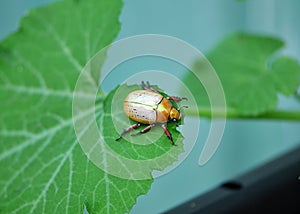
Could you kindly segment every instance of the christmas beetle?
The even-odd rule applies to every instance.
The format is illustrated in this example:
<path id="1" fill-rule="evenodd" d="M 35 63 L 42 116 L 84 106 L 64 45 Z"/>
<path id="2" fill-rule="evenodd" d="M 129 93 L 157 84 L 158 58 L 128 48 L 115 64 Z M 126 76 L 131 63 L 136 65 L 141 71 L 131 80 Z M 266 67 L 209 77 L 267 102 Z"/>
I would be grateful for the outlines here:
<path id="1" fill-rule="evenodd" d="M 117 141 L 121 139 L 123 135 L 139 127 L 143 124 L 148 125 L 148 126 L 136 134 L 132 134 L 132 136 L 140 135 L 145 133 L 151 130 L 154 126 L 161 125 L 165 133 L 173 145 L 175 145 L 171 134 L 167 127 L 167 123 L 170 121 L 178 121 L 181 119 L 181 115 L 180 108 L 176 108 L 171 101 L 178 102 L 183 100 L 187 100 L 187 98 L 181 98 L 174 96 L 168 96 L 166 97 L 147 82 L 147 86 L 142 80 L 142 90 L 137 90 L 132 92 L 128 94 L 124 101 L 124 111 L 127 116 L 138 123 L 132 125 L 123 131 L 119 137 L 115 140 Z M 180 106 L 183 108 L 188 106 Z"/>

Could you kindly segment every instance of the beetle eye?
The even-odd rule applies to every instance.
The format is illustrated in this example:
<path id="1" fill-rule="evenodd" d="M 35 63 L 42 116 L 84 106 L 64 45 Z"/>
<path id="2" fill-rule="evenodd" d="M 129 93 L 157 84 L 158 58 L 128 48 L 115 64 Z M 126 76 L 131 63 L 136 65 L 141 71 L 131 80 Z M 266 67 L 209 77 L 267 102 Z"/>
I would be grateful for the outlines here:
<path id="1" fill-rule="evenodd" d="M 176 122 L 176 119 L 174 118 L 171 119 L 173 120 L 171 121 Z"/>

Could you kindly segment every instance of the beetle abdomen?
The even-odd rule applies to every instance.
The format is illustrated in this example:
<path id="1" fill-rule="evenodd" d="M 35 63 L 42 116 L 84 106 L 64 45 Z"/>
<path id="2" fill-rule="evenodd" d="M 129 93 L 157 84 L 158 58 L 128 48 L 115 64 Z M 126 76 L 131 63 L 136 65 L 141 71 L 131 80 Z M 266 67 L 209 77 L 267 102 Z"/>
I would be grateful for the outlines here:
<path id="1" fill-rule="evenodd" d="M 124 111 L 129 118 L 135 121 L 145 124 L 152 124 L 156 122 L 156 111 L 150 106 L 139 103 L 135 103 L 126 101 L 124 101 Z"/>

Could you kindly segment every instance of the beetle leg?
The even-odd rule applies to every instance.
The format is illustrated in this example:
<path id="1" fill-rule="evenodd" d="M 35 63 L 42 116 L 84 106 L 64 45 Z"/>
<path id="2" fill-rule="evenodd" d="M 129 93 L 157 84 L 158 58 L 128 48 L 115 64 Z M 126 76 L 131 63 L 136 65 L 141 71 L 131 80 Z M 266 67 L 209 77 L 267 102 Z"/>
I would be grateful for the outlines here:
<path id="1" fill-rule="evenodd" d="M 124 135 L 129 132 L 132 131 L 132 130 L 137 128 L 140 127 L 141 124 L 139 123 L 137 123 L 132 125 L 126 129 L 124 129 L 124 130 L 121 134 L 116 140 L 117 141 L 121 139 L 123 135 Z"/>
<path id="2" fill-rule="evenodd" d="M 180 110 L 179 111 L 184 108 L 189 108 L 189 106 L 181 106 L 176 110 Z"/>
<path id="3" fill-rule="evenodd" d="M 149 90 L 152 91 L 156 93 L 160 93 L 160 92 L 156 90 L 153 86 L 150 85 L 149 81 L 146 82 L 146 85 L 144 81 L 142 81 L 141 86 L 142 84 L 142 88 L 145 90 Z"/>
<path id="4" fill-rule="evenodd" d="M 151 124 L 139 132 L 131 135 L 131 136 L 135 136 L 143 134 L 151 130 L 155 125 L 156 124 Z"/>
<path id="5" fill-rule="evenodd" d="M 172 145 L 176 146 L 173 140 L 172 136 L 170 132 L 167 128 L 167 126 L 165 122 L 163 125 L 162 123 L 162 127 L 165 133 L 169 139 L 171 141 Z"/>
<path id="6" fill-rule="evenodd" d="M 146 90 L 146 86 L 144 81 L 141 81 L 141 87 L 145 90 Z"/>
<path id="7" fill-rule="evenodd" d="M 150 90 L 149 89 L 146 85 L 144 81 L 142 81 L 141 84 L 142 89 L 146 90 Z"/>
<path id="8" fill-rule="evenodd" d="M 154 88 L 154 87 L 149 84 L 149 82 L 147 82 L 149 87 L 149 91 L 150 90 L 156 93 L 161 93 L 159 91 Z"/>
<path id="9" fill-rule="evenodd" d="M 176 102 L 179 102 L 183 100 L 187 100 L 187 98 L 185 97 L 180 98 L 182 97 L 170 96 L 168 96 L 167 98 L 168 100 L 172 100 Z"/>

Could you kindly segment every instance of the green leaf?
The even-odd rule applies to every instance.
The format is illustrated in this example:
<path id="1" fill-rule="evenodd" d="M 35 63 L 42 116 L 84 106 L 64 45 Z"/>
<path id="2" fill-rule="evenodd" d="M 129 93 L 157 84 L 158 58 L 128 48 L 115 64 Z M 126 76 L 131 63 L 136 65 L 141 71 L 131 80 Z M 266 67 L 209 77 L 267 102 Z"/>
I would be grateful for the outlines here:
<path id="1" fill-rule="evenodd" d="M 238 33 L 227 38 L 214 48 L 207 56 L 217 73 L 222 83 L 226 98 L 227 106 L 230 111 L 238 113 L 242 115 L 257 115 L 269 111 L 273 111 L 277 108 L 278 98 L 278 94 L 283 94 L 287 96 L 293 95 L 296 91 L 299 84 L 300 67 L 297 61 L 287 56 L 279 56 L 274 55 L 279 49 L 283 47 L 283 42 L 275 38 Z M 191 88 L 195 95 L 198 103 L 203 108 L 209 108 L 209 100 L 203 87 L 195 82 L 194 76 L 190 74 L 184 79 Z M 200 60 L 195 63 L 195 70 L 202 73 L 205 68 L 205 62 Z"/>
<path id="2" fill-rule="evenodd" d="M 75 134 L 73 121 L 79 121 L 90 115 L 92 109 L 88 109 L 80 114 L 77 119 L 72 118 L 72 105 L 74 101 L 73 93 L 77 79 L 85 64 L 96 52 L 110 43 L 114 39 L 120 28 L 118 18 L 122 4 L 120 0 L 108 1 L 91 0 L 87 1 L 73 0 L 65 0 L 30 11 L 27 16 L 23 19 L 19 30 L 10 36 L 0 44 L 0 97 L 1 101 L 0 146 L 0 212 L 7 213 L 118 213 L 129 212 L 139 195 L 147 193 L 153 181 L 151 177 L 153 170 L 162 170 L 167 166 L 175 161 L 183 150 L 183 138 L 172 123 L 168 126 L 178 146 L 173 147 L 158 126 L 146 135 L 127 141 L 125 136 L 120 142 L 115 141 L 119 130 L 126 127 L 128 121 L 122 109 L 124 97 L 129 91 L 139 88 L 139 86 L 120 86 L 106 96 L 101 91 L 97 94 L 95 106 L 99 127 L 106 144 L 120 157 L 141 161 L 139 167 L 149 174 L 148 179 L 140 180 L 129 180 L 111 175 L 100 169 L 86 157 Z M 97 87 L 100 77 L 99 68 L 103 62 L 103 58 L 91 67 L 95 70 L 91 74 L 93 87 Z M 85 91 L 80 91 L 76 96 L 81 102 L 90 101 L 92 95 Z M 134 141 L 153 143 L 148 145 L 133 144 Z M 103 152 L 97 155 L 105 160 L 107 153 Z M 125 165 L 124 169 L 136 172 L 137 168 L 131 168 Z M 113 120 L 117 120 L 120 125 L 116 131 Z M 113 102 L 116 97 L 114 105 L 117 109 L 111 112 Z M 112 168 L 119 163 L 114 161 Z"/>
<path id="3" fill-rule="evenodd" d="M 121 213 L 128 212 L 136 201 L 136 197 L 147 192 L 153 180 L 134 181 L 118 178 L 105 173 L 88 160 L 77 141 L 73 126 L 72 113 L 72 106 L 73 92 L 77 78 L 88 59 L 99 50 L 113 41 L 120 28 L 118 18 L 122 4 L 120 0 L 106 1 L 91 0 L 87 1 L 64 0 L 30 11 L 21 21 L 19 30 L 11 35 L 0 44 L 0 96 L 1 102 L 0 109 L 1 113 L 0 134 L 0 211 L 4 213 L 82 213 L 84 208 L 90 213 Z M 99 113 L 103 112 L 103 95 L 99 93 L 97 107 Z M 98 81 L 99 77 L 95 76 L 94 82 Z"/>

